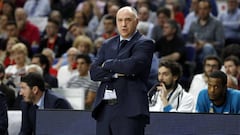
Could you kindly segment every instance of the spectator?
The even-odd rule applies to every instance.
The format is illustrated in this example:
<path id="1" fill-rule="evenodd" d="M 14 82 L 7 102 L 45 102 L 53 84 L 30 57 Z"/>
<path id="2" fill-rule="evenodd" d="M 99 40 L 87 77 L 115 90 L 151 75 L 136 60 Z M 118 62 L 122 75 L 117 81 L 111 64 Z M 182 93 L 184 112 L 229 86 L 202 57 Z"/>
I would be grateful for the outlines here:
<path id="1" fill-rule="evenodd" d="M 49 18 L 48 19 L 57 21 L 59 25 L 58 30 L 58 36 L 59 36 L 65 39 L 65 38 L 67 31 L 67 30 L 64 25 L 65 25 L 64 22 L 64 20 L 63 20 L 61 12 L 57 10 L 52 10 L 49 15 Z M 41 37 L 45 37 L 46 33 L 46 30 L 44 30 L 41 36 Z"/>
<path id="2" fill-rule="evenodd" d="M 193 22 L 190 28 L 188 36 L 190 43 L 194 44 L 196 52 L 196 59 L 195 61 L 197 66 L 196 67 L 196 73 L 199 73 L 203 71 L 202 66 L 203 68 L 202 63 L 205 57 L 209 55 L 217 55 L 217 51 L 220 55 L 220 52 L 224 44 L 224 32 L 223 27 L 221 22 L 217 20 L 212 16 L 210 15 L 211 7 L 210 3 L 206 0 L 203 0 L 198 3 L 198 20 L 195 22 Z"/>
<path id="3" fill-rule="evenodd" d="M 96 58 L 97 56 L 97 55 L 99 51 L 99 49 L 100 49 L 102 45 L 105 40 L 103 37 L 99 37 L 95 40 L 94 41 L 94 52 L 93 53 Z"/>
<path id="4" fill-rule="evenodd" d="M 1 50 L 0 53 L 1 51 L 1 63 L 3 63 L 4 67 L 9 67 L 7 66 L 11 65 L 15 64 L 15 62 L 13 58 L 13 54 L 12 56 L 11 53 L 12 46 L 19 42 L 17 38 L 13 37 L 9 37 L 7 43 L 6 48 L 5 50 Z"/>
<path id="5" fill-rule="evenodd" d="M 219 19 L 222 23 L 224 28 L 225 40 L 225 46 L 230 44 L 235 43 L 240 44 L 240 28 L 239 30 L 240 24 L 240 11 L 238 7 L 239 3 L 238 4 L 238 0 L 227 0 L 227 12 L 222 13 L 219 15 Z"/>
<path id="6" fill-rule="evenodd" d="M 49 48 L 45 48 L 44 50 L 43 48 L 42 54 L 46 56 L 48 58 L 49 64 L 50 65 L 49 72 L 52 76 L 56 77 L 57 75 L 57 71 L 58 73 L 57 69 L 56 69 L 52 66 L 55 64 L 55 60 L 56 61 L 54 52 L 50 49 Z"/>
<path id="7" fill-rule="evenodd" d="M 49 63 L 48 59 L 45 55 L 41 54 L 35 54 L 32 59 L 31 63 L 34 64 L 35 64 L 41 67 L 43 71 L 43 74 L 42 74 L 45 81 L 49 86 L 51 88 L 58 88 L 58 82 L 57 78 L 49 74 L 50 63 Z"/>
<path id="8" fill-rule="evenodd" d="M 78 74 L 71 77 L 67 83 L 67 88 L 80 88 L 78 87 L 84 88 L 86 93 L 85 102 L 85 109 L 90 110 L 96 95 L 96 92 L 98 88 L 98 82 L 95 82 L 91 80 L 89 72 L 91 63 L 91 60 L 89 56 L 88 55 L 80 54 L 81 55 L 77 55 L 76 59 Z"/>
<path id="9" fill-rule="evenodd" d="M 14 20 L 14 15 L 15 7 L 14 3 L 8 0 L 4 0 L 3 3 L 2 14 L 7 15 L 9 21 L 10 20 Z"/>
<path id="10" fill-rule="evenodd" d="M 233 55 L 231 55 L 224 59 L 224 69 L 226 74 L 229 75 L 230 75 L 236 78 L 237 80 L 238 87 L 235 89 L 240 89 L 240 72 L 239 74 L 240 70 L 239 68 L 240 66 L 240 62 L 239 58 Z"/>
<path id="11" fill-rule="evenodd" d="M 198 1 L 200 0 L 191 0 L 191 10 L 189 14 L 185 17 L 185 21 L 184 26 L 182 30 L 182 33 L 185 39 L 187 39 L 187 36 L 189 32 L 190 27 L 193 22 L 197 21 L 198 17 Z"/>
<path id="12" fill-rule="evenodd" d="M 60 24 L 55 20 L 49 19 L 47 23 L 46 29 L 46 33 L 45 38 L 44 36 L 40 42 L 39 47 L 39 51 L 37 52 L 43 52 L 41 51 L 45 48 L 49 48 L 55 52 L 57 58 L 61 57 L 62 54 L 67 51 L 68 48 L 70 48 L 70 45 L 66 44 L 65 39 L 65 37 L 61 37 L 58 33 Z"/>
<path id="13" fill-rule="evenodd" d="M 75 59 L 77 55 L 78 53 L 79 55 L 79 51 L 74 47 L 72 47 L 68 49 L 67 54 L 67 58 L 68 64 L 60 67 L 58 71 L 58 75 L 57 76 L 59 87 L 62 88 L 66 87 L 66 85 L 69 80 L 72 76 L 77 74 L 76 66 L 76 62 Z"/>
<path id="14" fill-rule="evenodd" d="M 79 37 L 78 35 L 74 41 L 73 46 L 74 47 L 78 50 L 80 54 L 85 54 L 89 55 L 92 61 L 94 61 L 95 58 L 93 54 L 92 55 L 93 49 L 93 45 L 92 41 L 89 37 L 84 35 L 80 35 Z M 61 56 L 63 57 L 61 57 L 56 65 L 56 68 L 59 68 L 57 67 L 62 66 L 68 64 L 67 57 L 67 53 L 66 53 Z"/>
<path id="15" fill-rule="evenodd" d="M 9 81 L 14 82 L 12 83 L 16 86 L 15 87 L 19 86 L 20 81 L 20 77 L 26 73 L 26 69 L 29 62 L 30 62 L 28 56 L 27 58 L 28 51 L 27 53 L 27 49 L 25 45 L 21 43 L 17 43 L 12 47 L 11 52 L 13 56 L 13 58 L 16 64 L 8 66 L 5 70 L 6 76 Z M 16 89 L 16 93 L 18 92 Z"/>
<path id="16" fill-rule="evenodd" d="M 150 9 L 149 14 L 149 16 L 148 21 L 154 23 L 156 18 L 156 16 L 155 12 L 157 8 L 158 7 L 154 5 L 148 0 L 136 0 L 135 7 L 138 12 L 140 11 L 138 10 L 142 7 L 147 7 L 145 8 Z"/>
<path id="17" fill-rule="evenodd" d="M 152 31 L 151 38 L 156 42 L 158 40 L 162 37 L 163 30 L 163 26 L 165 22 L 169 19 L 170 19 L 171 15 L 170 10 L 167 8 L 159 8 L 157 12 L 157 24 L 155 24 Z"/>
<path id="18" fill-rule="evenodd" d="M 171 19 L 175 20 L 179 25 L 182 30 L 184 23 L 184 15 L 182 11 L 180 10 L 179 9 L 179 4 L 183 4 L 178 2 L 180 1 L 168 0 L 164 1 L 166 2 L 165 7 L 169 9 L 171 13 Z"/>
<path id="19" fill-rule="evenodd" d="M 182 38 L 178 36 L 178 30 L 179 32 L 178 24 L 173 20 L 168 20 L 164 23 L 163 28 L 163 35 L 156 43 L 156 50 L 159 54 L 159 58 L 164 59 L 166 59 L 179 62 L 183 67 L 185 61 L 184 50 L 185 43 Z"/>
<path id="20" fill-rule="evenodd" d="M 25 45 L 26 45 L 28 52 L 28 57 L 32 57 L 32 53 L 33 55 L 32 51 L 31 44 L 26 40 L 22 37 L 20 36 L 19 31 L 17 25 L 15 21 L 8 21 L 8 23 L 6 25 L 7 34 L 7 38 L 5 39 L 0 40 L 0 47 L 1 45 L 0 49 L 5 51 L 7 49 L 6 47 L 9 40 L 9 38 L 16 38 L 18 42 L 20 42 L 24 44 Z"/>
<path id="21" fill-rule="evenodd" d="M 195 100 L 197 100 L 197 99 L 199 92 L 203 89 L 205 89 L 209 86 L 207 85 L 209 76 L 213 71 L 220 70 L 222 65 L 221 63 L 222 63 L 220 58 L 219 57 L 210 55 L 205 58 L 203 64 L 204 62 L 204 68 L 203 66 L 204 72 L 199 74 L 194 75 L 193 79 L 190 86 L 189 93 L 193 95 Z"/>
<path id="22" fill-rule="evenodd" d="M 150 96 L 150 106 L 149 110 L 151 111 L 164 112 L 193 112 L 195 104 L 194 99 L 191 95 L 186 92 L 179 83 L 179 80 L 182 74 L 182 70 L 181 66 L 177 63 L 173 61 L 169 60 L 164 60 L 160 62 L 158 70 L 158 78 L 159 82 L 157 86 L 156 85 L 152 88 L 155 92 L 151 98 Z"/>
<path id="23" fill-rule="evenodd" d="M 99 23 L 100 18 L 102 17 L 102 13 L 101 13 L 100 9 L 97 4 L 97 1 L 82 1 L 84 2 L 80 3 L 76 9 L 77 12 L 81 11 L 86 17 L 87 28 L 92 32 L 97 30 L 97 27 Z"/>
<path id="24" fill-rule="evenodd" d="M 60 11 L 61 14 L 64 20 L 68 20 L 72 18 L 74 16 L 74 12 L 76 9 L 77 4 L 76 0 L 63 0 L 65 1 L 61 0 L 50 0 L 51 9 L 53 10 L 57 10 Z"/>
<path id="25" fill-rule="evenodd" d="M 23 8 L 17 8 L 15 11 L 15 19 L 17 24 L 17 28 L 18 26 L 20 36 L 26 40 L 31 44 L 31 47 L 38 46 L 40 41 L 40 32 L 38 28 L 34 25 L 30 23 L 27 19 L 27 14 L 24 10 Z"/>
<path id="26" fill-rule="evenodd" d="M 118 34 L 116 30 L 116 18 L 114 16 L 106 15 L 104 18 L 103 22 L 104 32 L 102 35 L 103 38 L 106 39 L 110 38 L 114 36 L 118 35 Z"/>
<path id="27" fill-rule="evenodd" d="M 51 91 L 46 89 L 45 90 L 45 86 L 43 78 L 39 73 L 29 73 L 25 76 L 21 77 L 20 90 L 20 94 L 23 98 L 23 100 L 21 103 L 22 117 L 22 121 L 21 130 L 19 134 L 22 135 L 26 135 L 35 134 L 36 120 L 36 110 L 39 109 L 72 109 L 71 105 L 63 98 L 59 97 Z"/>
<path id="28" fill-rule="evenodd" d="M 86 35 L 87 35 L 93 39 L 94 39 L 94 35 L 95 37 L 94 32 L 96 30 L 91 30 L 88 26 L 88 22 L 87 18 L 88 19 L 86 15 L 83 11 L 79 10 L 81 11 L 76 11 L 74 15 L 73 21 L 76 23 L 78 23 L 78 27 L 80 27 Z"/>
<path id="29" fill-rule="evenodd" d="M 239 114 L 240 112 L 240 91 L 235 90 L 233 89 L 227 88 L 227 75 L 221 71 L 214 71 L 209 75 L 208 84 L 208 88 L 201 91 L 199 94 L 196 107 L 196 111 L 200 113 L 215 113 L 234 114 Z"/>
<path id="30" fill-rule="evenodd" d="M 120 7 L 119 6 L 116 2 L 115 4 L 115 1 L 107 1 L 106 7 L 107 11 L 107 12 L 101 19 L 96 31 L 97 36 L 102 35 L 104 31 L 104 27 L 103 22 L 104 21 L 106 16 L 112 16 L 116 18 L 116 14 Z"/>
<path id="31" fill-rule="evenodd" d="M 240 60 L 240 45 L 238 44 L 231 44 L 225 47 L 224 48 L 222 52 L 221 57 L 223 60 L 228 57 L 228 56 L 233 55 L 239 58 Z"/>
<path id="32" fill-rule="evenodd" d="M 9 36 L 7 36 L 7 31 L 6 27 L 8 20 L 8 16 L 3 14 L 1 15 L 0 16 L 0 39 L 5 39 Z"/>
<path id="33" fill-rule="evenodd" d="M 142 22 L 143 22 L 147 23 L 148 27 L 146 36 L 149 38 L 151 37 L 152 30 L 154 26 L 154 21 L 152 22 L 148 19 L 150 19 L 150 11 L 151 13 L 150 9 L 147 8 L 149 7 L 143 6 L 139 8 L 138 11 L 139 21 Z"/>

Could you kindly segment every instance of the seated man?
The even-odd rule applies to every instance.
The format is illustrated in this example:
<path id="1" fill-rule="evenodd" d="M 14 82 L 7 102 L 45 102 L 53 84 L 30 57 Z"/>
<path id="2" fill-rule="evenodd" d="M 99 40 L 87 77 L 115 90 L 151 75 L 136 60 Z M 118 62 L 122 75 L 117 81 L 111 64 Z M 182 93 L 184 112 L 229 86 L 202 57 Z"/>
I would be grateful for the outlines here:
<path id="1" fill-rule="evenodd" d="M 21 77 L 20 88 L 20 95 L 22 95 L 24 101 L 23 103 L 22 101 L 20 106 L 22 111 L 22 124 L 21 128 L 20 135 L 25 135 L 32 134 L 35 132 L 36 112 L 37 108 L 42 109 L 72 109 L 71 105 L 64 99 L 55 95 L 52 91 L 48 90 L 45 89 L 45 86 L 43 76 L 38 73 L 29 73 L 25 76 Z"/>
<path id="2" fill-rule="evenodd" d="M 186 92 L 178 82 L 181 76 L 182 72 L 181 66 L 177 63 L 169 60 L 164 60 L 160 62 L 160 63 L 158 71 L 158 76 L 159 84 L 155 85 L 149 92 L 153 91 L 154 90 L 155 92 L 151 99 L 150 103 L 150 107 L 149 110 L 151 111 L 172 112 L 193 112 L 194 110 L 195 102 L 194 104 L 194 99 L 191 95 Z"/>
<path id="3" fill-rule="evenodd" d="M 7 107 L 7 102 L 5 97 L 3 93 L 0 91 L 0 134 L 3 135 L 7 135 L 8 123 Z"/>
<path id="4" fill-rule="evenodd" d="M 222 49 L 224 45 L 224 30 L 221 22 L 216 19 L 210 14 L 211 10 L 211 3 L 207 0 L 202 0 L 198 2 L 198 20 L 192 23 L 189 30 L 188 37 L 189 43 L 194 45 L 196 52 L 196 56 L 195 60 L 196 64 L 195 73 L 199 73 L 203 72 L 203 64 L 202 62 L 206 56 L 211 55 L 215 55 L 220 54 Z"/>
<path id="5" fill-rule="evenodd" d="M 35 54 L 32 58 L 31 63 L 34 64 L 38 65 L 42 68 L 43 72 L 43 76 L 45 81 L 49 86 L 51 88 L 57 88 L 58 86 L 58 81 L 56 77 L 52 76 L 49 72 L 50 64 L 48 59 L 47 56 L 46 56 L 42 54 Z"/>
<path id="6" fill-rule="evenodd" d="M 208 84 L 208 89 L 205 89 L 200 92 L 198 98 L 196 108 L 196 112 L 205 113 L 219 113 L 236 114 L 240 114 L 240 92 L 236 90 L 229 88 L 227 88 L 227 75 L 223 72 L 219 70 L 213 72 L 209 75 Z"/>
<path id="7" fill-rule="evenodd" d="M 91 63 L 91 59 L 88 55 L 80 54 L 76 56 L 76 58 L 78 74 L 71 77 L 69 81 L 67 83 L 67 88 L 79 88 L 81 87 L 85 89 L 86 90 L 85 107 L 87 109 L 91 109 L 92 104 L 95 98 L 97 89 L 98 89 L 98 82 L 95 82 L 91 80 L 89 72 L 90 67 Z"/>
<path id="8" fill-rule="evenodd" d="M 189 89 L 189 93 L 192 94 L 196 102 L 199 93 L 202 89 L 206 89 L 208 85 L 207 82 L 208 82 L 208 78 L 211 72 L 212 73 L 213 71 L 220 70 L 221 68 L 222 63 L 220 58 L 218 56 L 210 55 L 211 56 L 207 56 L 204 60 L 203 63 L 203 67 L 204 71 L 202 73 L 196 74 L 194 75 Z"/>

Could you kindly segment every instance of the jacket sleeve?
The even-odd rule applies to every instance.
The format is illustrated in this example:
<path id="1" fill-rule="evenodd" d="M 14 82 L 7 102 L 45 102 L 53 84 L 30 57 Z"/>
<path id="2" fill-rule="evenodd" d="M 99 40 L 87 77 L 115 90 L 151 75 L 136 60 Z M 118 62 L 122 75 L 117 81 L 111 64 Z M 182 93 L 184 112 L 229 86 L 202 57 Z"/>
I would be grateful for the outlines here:
<path id="1" fill-rule="evenodd" d="M 105 62 L 103 68 L 103 69 L 111 71 L 115 73 L 121 73 L 127 75 L 135 75 L 140 73 L 147 69 L 145 68 L 150 65 L 152 60 L 154 48 L 154 44 L 152 40 L 148 40 L 144 39 L 146 40 L 139 40 L 132 50 L 132 53 L 130 57 L 125 59 L 114 59 L 110 61 Z"/>
<path id="2" fill-rule="evenodd" d="M 67 100 L 60 98 L 56 101 L 55 106 L 54 108 L 59 109 L 73 109 L 71 105 Z"/>
<path id="3" fill-rule="evenodd" d="M 115 73 L 112 72 L 103 68 L 102 66 L 105 60 L 104 57 L 105 53 L 104 55 L 105 51 L 103 50 L 106 48 L 106 44 L 103 44 L 100 50 L 96 60 L 91 66 L 90 71 L 90 75 L 92 80 L 95 81 L 102 81 L 102 82 L 106 81 L 110 81 L 112 77 Z"/>

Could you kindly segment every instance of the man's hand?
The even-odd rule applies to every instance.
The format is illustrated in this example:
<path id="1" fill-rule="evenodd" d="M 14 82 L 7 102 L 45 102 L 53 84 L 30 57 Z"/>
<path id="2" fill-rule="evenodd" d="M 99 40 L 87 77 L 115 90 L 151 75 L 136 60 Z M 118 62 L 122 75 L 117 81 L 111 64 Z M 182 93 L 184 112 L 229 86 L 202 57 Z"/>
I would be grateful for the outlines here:
<path id="1" fill-rule="evenodd" d="M 198 50 L 202 49 L 206 42 L 201 40 L 197 40 L 196 45 L 196 50 Z"/>
<path id="2" fill-rule="evenodd" d="M 157 90 L 161 91 L 160 92 L 160 94 L 159 95 L 161 100 L 164 107 L 168 105 L 168 103 L 167 96 L 168 92 L 166 88 L 164 83 L 160 82 L 160 84 L 161 85 L 157 86 Z"/>

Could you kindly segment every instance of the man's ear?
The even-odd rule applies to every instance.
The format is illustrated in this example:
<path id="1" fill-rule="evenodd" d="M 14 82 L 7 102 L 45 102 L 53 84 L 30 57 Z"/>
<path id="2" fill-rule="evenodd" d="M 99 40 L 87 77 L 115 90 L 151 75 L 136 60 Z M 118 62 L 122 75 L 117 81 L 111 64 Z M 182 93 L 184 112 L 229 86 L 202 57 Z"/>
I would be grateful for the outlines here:
<path id="1" fill-rule="evenodd" d="M 32 91 L 35 95 L 37 94 L 39 90 L 37 86 L 33 86 Z"/>

